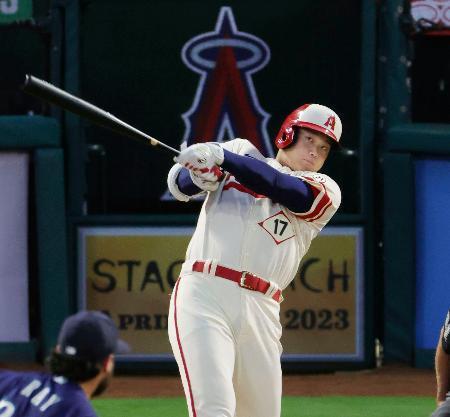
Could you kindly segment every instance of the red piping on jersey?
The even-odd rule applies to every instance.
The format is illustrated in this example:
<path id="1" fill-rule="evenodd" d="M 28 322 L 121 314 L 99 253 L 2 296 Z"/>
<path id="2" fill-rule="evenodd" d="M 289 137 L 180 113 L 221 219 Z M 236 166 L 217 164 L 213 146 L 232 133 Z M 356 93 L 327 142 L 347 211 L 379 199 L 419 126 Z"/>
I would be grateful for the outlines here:
<path id="1" fill-rule="evenodd" d="M 251 195 L 256 198 L 267 198 L 267 196 L 261 195 L 256 193 L 239 183 L 230 181 L 225 185 L 223 189 L 224 191 L 233 188 L 241 192 L 243 192 Z"/>
<path id="2" fill-rule="evenodd" d="M 317 188 L 311 185 L 311 184 L 307 184 L 309 185 L 314 197 L 314 199 L 319 195 L 321 191 Z"/>
<path id="3" fill-rule="evenodd" d="M 178 288 L 181 277 L 177 281 L 175 288 L 174 301 L 174 319 L 178 346 L 180 353 L 187 382 L 188 386 L 191 403 L 191 410 L 192 408 L 193 417 L 197 416 L 196 412 L 195 407 L 191 384 L 189 374 L 186 363 L 179 335 L 178 323 L 177 314 L 177 302 Z"/>
<path id="4" fill-rule="evenodd" d="M 300 214 L 296 214 L 296 216 L 306 221 L 311 221 L 316 220 L 322 216 L 326 210 L 331 204 L 331 200 L 326 190 L 325 185 L 321 184 L 323 191 L 324 195 L 322 196 L 320 200 L 317 204 L 315 208 L 311 213 L 299 215 Z"/>
<path id="5" fill-rule="evenodd" d="M 323 207 L 322 211 L 316 217 L 307 219 L 306 221 L 311 222 L 320 218 L 325 212 L 328 208 L 329 207 L 332 205 L 331 201 L 324 207 Z"/>

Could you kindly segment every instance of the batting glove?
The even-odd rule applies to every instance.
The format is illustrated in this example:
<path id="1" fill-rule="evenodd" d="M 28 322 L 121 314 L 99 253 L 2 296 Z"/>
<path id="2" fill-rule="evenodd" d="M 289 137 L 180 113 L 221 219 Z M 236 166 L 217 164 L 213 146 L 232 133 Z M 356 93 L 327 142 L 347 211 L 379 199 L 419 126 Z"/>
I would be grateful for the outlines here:
<path id="1" fill-rule="evenodd" d="M 197 174 L 193 171 L 190 171 L 190 177 L 194 184 L 202 190 L 210 192 L 217 190 L 218 186 L 219 186 L 219 182 L 217 177 L 216 176 L 214 180 L 211 180 L 205 179 L 204 174 Z"/>
<path id="2" fill-rule="evenodd" d="M 181 153 L 174 159 L 181 165 L 201 176 L 203 180 L 214 181 L 221 177 L 221 172 L 218 167 L 223 163 L 224 157 L 224 153 L 222 147 L 215 143 L 201 143 L 192 145 L 181 151 Z"/>

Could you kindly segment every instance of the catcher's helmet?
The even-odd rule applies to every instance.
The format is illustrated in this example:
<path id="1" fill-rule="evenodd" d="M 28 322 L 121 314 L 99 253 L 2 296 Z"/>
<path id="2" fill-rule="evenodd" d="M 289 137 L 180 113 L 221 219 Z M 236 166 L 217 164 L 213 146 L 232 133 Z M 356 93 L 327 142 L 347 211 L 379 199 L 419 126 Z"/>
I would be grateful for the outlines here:
<path id="1" fill-rule="evenodd" d="M 329 137 L 334 143 L 339 144 L 340 139 L 342 132 L 342 124 L 338 115 L 332 110 L 325 106 L 317 104 L 305 104 L 295 110 L 285 119 L 275 140 L 276 148 L 283 149 L 290 145 L 294 140 L 295 131 L 294 127 L 303 127 L 323 133 Z"/>

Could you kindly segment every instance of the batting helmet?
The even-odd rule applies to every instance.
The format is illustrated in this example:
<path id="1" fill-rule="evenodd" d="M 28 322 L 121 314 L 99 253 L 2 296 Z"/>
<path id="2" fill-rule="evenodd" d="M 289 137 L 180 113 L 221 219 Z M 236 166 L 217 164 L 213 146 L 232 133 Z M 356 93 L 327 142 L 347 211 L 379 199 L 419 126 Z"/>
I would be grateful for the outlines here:
<path id="1" fill-rule="evenodd" d="M 294 127 L 303 127 L 323 133 L 329 137 L 333 141 L 338 144 L 342 133 L 342 124 L 338 115 L 332 110 L 325 106 L 317 104 L 305 104 L 298 108 L 288 115 L 284 121 L 276 137 L 275 142 L 277 148 L 282 149 L 288 147 L 294 140 L 295 131 Z"/>

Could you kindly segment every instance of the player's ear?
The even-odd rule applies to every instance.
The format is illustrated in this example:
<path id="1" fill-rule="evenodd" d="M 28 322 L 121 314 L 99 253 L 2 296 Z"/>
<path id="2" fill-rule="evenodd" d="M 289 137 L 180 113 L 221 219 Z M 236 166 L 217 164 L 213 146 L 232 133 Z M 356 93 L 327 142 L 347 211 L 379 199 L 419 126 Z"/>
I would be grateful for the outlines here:
<path id="1" fill-rule="evenodd" d="M 297 126 L 293 126 L 293 138 L 292 145 L 293 145 L 298 142 L 302 128 Z"/>
<path id="2" fill-rule="evenodd" d="M 114 356 L 115 355 L 111 354 L 106 358 L 105 358 L 102 364 L 102 370 L 107 372 L 108 373 L 112 373 L 114 369 Z"/>

